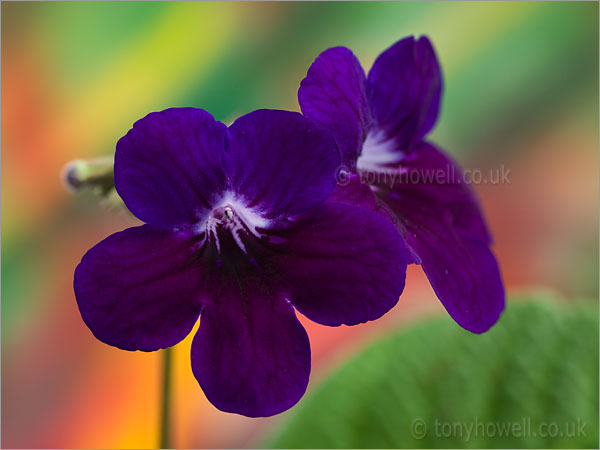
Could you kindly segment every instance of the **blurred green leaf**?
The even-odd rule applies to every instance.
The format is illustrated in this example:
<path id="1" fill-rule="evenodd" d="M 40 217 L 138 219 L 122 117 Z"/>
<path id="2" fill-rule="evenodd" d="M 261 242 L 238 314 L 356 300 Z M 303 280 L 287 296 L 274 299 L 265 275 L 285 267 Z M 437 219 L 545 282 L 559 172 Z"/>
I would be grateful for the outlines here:
<path id="1" fill-rule="evenodd" d="M 521 448 L 598 448 L 598 308 L 590 303 L 568 305 L 537 297 L 510 302 L 498 325 L 483 335 L 471 335 L 446 318 L 427 321 L 377 342 L 337 371 L 293 411 L 290 420 L 268 444 L 274 448 Z"/>

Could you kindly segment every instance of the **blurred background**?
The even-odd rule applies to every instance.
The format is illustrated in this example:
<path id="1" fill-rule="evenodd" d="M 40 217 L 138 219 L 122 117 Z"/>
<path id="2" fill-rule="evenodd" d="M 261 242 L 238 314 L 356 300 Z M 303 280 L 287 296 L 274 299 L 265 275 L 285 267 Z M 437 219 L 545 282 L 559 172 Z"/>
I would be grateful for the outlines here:
<path id="1" fill-rule="evenodd" d="M 73 271 L 83 254 L 103 238 L 137 222 L 124 211 L 100 207 L 92 194 L 71 195 L 60 182 L 61 169 L 72 159 L 111 155 L 119 138 L 140 118 L 150 112 L 177 106 L 202 107 L 224 122 L 257 108 L 298 109 L 296 91 L 311 62 L 323 49 L 340 44 L 352 48 L 367 70 L 380 52 L 404 36 L 427 34 L 435 45 L 443 69 L 445 84 L 440 121 L 431 137 L 468 169 L 510 169 L 508 184 L 475 186 L 487 215 L 508 294 L 551 292 L 566 310 L 598 302 L 598 3 L 525 2 L 281 3 L 3 2 L 2 7 L 2 174 L 2 446 L 7 447 L 151 448 L 158 444 L 160 359 L 158 353 L 125 352 L 96 341 L 79 316 L 72 288 Z M 251 419 L 218 411 L 205 398 L 189 368 L 190 337 L 175 347 L 173 439 L 174 447 L 258 447 L 283 429 L 324 380 L 364 348 L 434 316 L 442 326 L 460 331 L 441 307 L 420 268 L 411 265 L 399 305 L 379 321 L 355 327 L 326 328 L 303 319 L 313 348 L 313 370 L 307 395 L 295 409 L 270 419 Z M 591 351 L 580 356 L 592 363 L 584 377 L 597 377 L 597 320 L 591 322 Z M 528 339 L 505 351 L 518 352 L 528 342 L 543 347 L 547 334 L 530 333 Z M 597 385 L 587 404 L 596 418 L 588 427 L 597 429 Z M 443 342 L 435 339 L 424 352 L 438 353 Z M 565 348 L 557 347 L 557 359 L 565 355 Z M 464 386 L 474 382 L 466 373 Z M 439 398 L 456 391 L 439 391 Z"/>

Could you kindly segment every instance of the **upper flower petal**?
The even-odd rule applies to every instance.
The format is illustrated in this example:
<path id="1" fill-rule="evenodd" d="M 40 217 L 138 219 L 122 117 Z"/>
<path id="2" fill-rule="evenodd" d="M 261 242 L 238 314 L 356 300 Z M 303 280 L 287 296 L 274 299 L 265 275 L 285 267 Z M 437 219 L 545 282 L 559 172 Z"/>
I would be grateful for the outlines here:
<path id="1" fill-rule="evenodd" d="M 418 257 L 437 295 L 449 313 L 463 328 L 476 333 L 484 332 L 496 322 L 504 307 L 504 290 L 497 262 L 489 248 L 490 239 L 477 201 L 469 185 L 465 183 L 461 170 L 446 156 L 430 144 L 423 143 L 420 147 L 405 158 L 399 170 L 401 174 L 391 189 L 384 186 L 377 186 L 375 190 L 380 200 L 387 204 L 403 224 L 407 243 Z"/>
<path id="2" fill-rule="evenodd" d="M 378 214 L 361 207 L 333 202 L 328 202 L 316 209 L 313 214 L 283 234 L 285 241 L 272 247 L 273 255 L 269 256 L 273 269 L 281 277 L 286 288 L 286 296 L 296 308 L 310 319 L 321 324 L 335 326 L 342 324 L 352 325 L 379 318 L 396 304 L 404 287 L 406 269 L 410 256 L 402 238 L 392 223 Z"/>
<path id="3" fill-rule="evenodd" d="M 344 47 L 335 47 L 327 50 L 320 54 L 310 67 L 306 77 L 302 80 L 298 93 L 298 98 L 300 106 L 304 115 L 330 130 L 334 135 L 342 154 L 342 163 L 350 168 L 354 166 L 367 133 L 370 120 L 370 112 L 367 104 L 365 75 L 360 63 L 352 51 Z"/>
<path id="4" fill-rule="evenodd" d="M 310 369 L 310 347 L 307 334 L 297 319 L 293 310 L 284 298 L 269 289 L 269 285 L 259 278 L 246 274 L 234 280 L 228 274 L 215 281 L 214 289 L 215 301 L 209 303 L 203 308 L 200 326 L 192 344 L 192 366 L 193 372 L 209 401 L 222 411 L 231 412 L 253 417 L 269 416 L 285 411 L 297 403 L 304 393 L 308 384 Z"/>
<path id="5" fill-rule="evenodd" d="M 442 84 L 441 70 L 431 43 L 425 36 L 415 40 L 412 36 L 401 40 L 379 55 L 369 73 L 367 83 L 368 98 L 374 121 L 373 128 L 381 131 L 381 135 L 374 131 L 376 140 L 383 141 L 394 139 L 399 149 L 405 149 L 418 142 L 429 132 L 435 123 L 439 112 Z"/>
<path id="6" fill-rule="evenodd" d="M 234 195 L 239 196 L 244 205 L 267 220 L 284 219 L 298 214 L 324 201 L 333 189 L 336 183 L 335 175 L 340 159 L 334 140 L 327 131 L 310 122 L 299 113 L 273 110 L 257 110 L 236 120 L 229 128 L 229 143 L 225 158 L 226 170 Z"/>
<path id="7" fill-rule="evenodd" d="M 77 301 L 82 318 L 99 341 L 127 350 L 151 351 L 172 346 L 182 340 L 192 329 L 199 315 L 200 307 L 198 296 L 202 278 L 200 268 L 195 264 L 192 245 L 188 239 L 150 225 L 144 225 L 115 233 L 102 241 L 87 252 L 75 271 L 74 288 Z"/>
<path id="8" fill-rule="evenodd" d="M 148 223 L 173 226 L 195 223 L 201 220 L 225 188 L 225 177 L 222 167 L 226 127 L 203 110 L 194 108 L 173 108 L 149 114 L 135 123 L 132 129 L 118 142 L 115 157 L 115 187 L 130 211 L 140 219 Z"/>

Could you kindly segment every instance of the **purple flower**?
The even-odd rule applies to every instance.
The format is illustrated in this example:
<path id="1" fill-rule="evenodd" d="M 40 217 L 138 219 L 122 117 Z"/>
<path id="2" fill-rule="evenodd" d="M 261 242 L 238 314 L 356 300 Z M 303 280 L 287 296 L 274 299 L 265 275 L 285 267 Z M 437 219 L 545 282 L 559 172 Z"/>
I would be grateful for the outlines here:
<path id="1" fill-rule="evenodd" d="M 355 175 L 345 178 L 349 188 L 358 191 L 367 188 L 356 179 L 366 180 L 384 208 L 391 210 L 397 218 L 397 225 L 411 250 L 415 262 L 421 264 L 435 292 L 449 313 L 459 325 L 475 333 L 485 332 L 497 321 L 504 307 L 504 291 L 497 263 L 490 249 L 491 239 L 475 195 L 465 180 L 462 172 L 449 156 L 424 139 L 437 120 L 443 83 L 440 68 L 431 44 L 425 36 L 417 40 L 410 37 L 401 40 L 378 56 L 367 78 L 356 56 L 348 48 L 338 47 L 326 50 L 314 61 L 300 87 L 298 97 L 303 114 L 331 131 L 340 147 L 343 162 Z"/>
<path id="2" fill-rule="evenodd" d="M 115 158 L 115 187 L 132 213 L 147 224 L 113 234 L 87 252 L 75 271 L 74 288 L 81 316 L 100 341 L 127 350 L 151 351 L 172 346 L 189 334 L 200 314 L 201 322 L 192 344 L 191 369 L 209 400 L 220 410 L 252 416 L 270 416 L 294 406 L 306 390 L 310 370 L 310 348 L 307 334 L 295 316 L 294 308 L 312 320 L 325 325 L 356 324 L 378 318 L 395 305 L 403 289 L 409 254 L 402 237 L 392 223 L 380 214 L 343 202 L 345 188 L 334 185 L 340 157 L 332 135 L 297 113 L 261 109 L 242 117 L 228 128 L 202 109 L 184 108 L 152 113 L 135 123 L 132 129 L 118 141 Z"/>

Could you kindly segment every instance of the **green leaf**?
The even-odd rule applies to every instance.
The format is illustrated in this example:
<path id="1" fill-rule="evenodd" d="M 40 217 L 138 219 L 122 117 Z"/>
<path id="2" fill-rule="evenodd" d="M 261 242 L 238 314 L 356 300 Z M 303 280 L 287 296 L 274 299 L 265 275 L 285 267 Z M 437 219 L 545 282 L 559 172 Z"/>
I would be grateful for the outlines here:
<path id="1" fill-rule="evenodd" d="M 267 446 L 278 448 L 527 448 L 598 448 L 598 307 L 590 302 L 566 305 L 552 299 L 531 297 L 512 300 L 497 325 L 483 335 L 475 335 L 463 330 L 446 317 L 421 323 L 375 343 L 338 370 L 291 412 L 289 420 Z"/>

